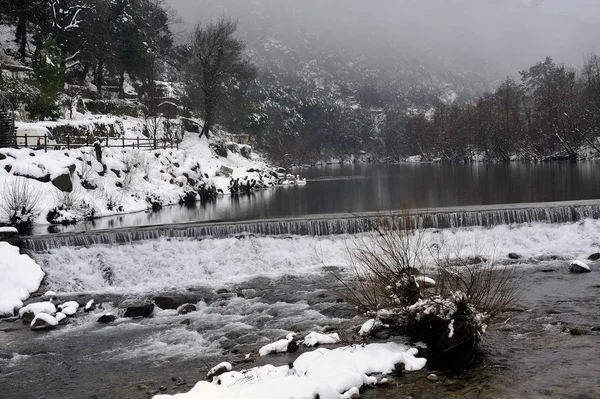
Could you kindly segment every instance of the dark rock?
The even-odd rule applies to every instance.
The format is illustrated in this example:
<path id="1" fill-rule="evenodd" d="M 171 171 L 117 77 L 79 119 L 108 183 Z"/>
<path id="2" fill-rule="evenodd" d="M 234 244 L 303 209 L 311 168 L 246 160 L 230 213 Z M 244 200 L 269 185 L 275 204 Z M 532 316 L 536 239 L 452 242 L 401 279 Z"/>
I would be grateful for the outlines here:
<path id="1" fill-rule="evenodd" d="M 10 232 L 9 231 L 5 232 L 0 232 L 0 241 L 6 241 L 10 243 L 13 242 L 18 241 L 20 236 L 19 235 L 18 231 L 14 231 Z"/>
<path id="2" fill-rule="evenodd" d="M 298 349 L 298 345 L 297 341 L 292 339 L 288 344 L 287 348 L 287 352 L 292 353 L 292 352 L 296 352 Z"/>
<path id="3" fill-rule="evenodd" d="M 245 158 L 250 159 L 252 154 L 252 148 L 249 146 L 245 145 L 240 148 L 240 154 Z"/>
<path id="4" fill-rule="evenodd" d="M 6 155 L 0 152 L 0 161 L 6 159 Z"/>
<path id="5" fill-rule="evenodd" d="M 227 157 L 227 146 L 222 142 L 218 142 L 214 143 L 210 143 L 209 146 L 217 155 L 223 157 Z"/>
<path id="6" fill-rule="evenodd" d="M 64 192 L 72 192 L 73 188 L 73 184 L 69 173 L 63 173 L 52 179 L 52 184 L 61 191 Z"/>
<path id="7" fill-rule="evenodd" d="M 111 173 L 112 172 L 119 178 L 121 174 L 121 171 L 117 169 L 110 169 Z"/>
<path id="8" fill-rule="evenodd" d="M 184 315 L 197 310 L 197 307 L 193 304 L 187 303 L 178 307 L 177 310 L 178 314 L 183 315 Z"/>
<path id="9" fill-rule="evenodd" d="M 510 259 L 517 260 L 523 257 L 519 254 L 512 252 L 508 254 L 508 256 Z"/>
<path id="10" fill-rule="evenodd" d="M 31 328 L 31 330 L 37 331 L 42 330 L 49 330 L 55 328 L 55 325 L 50 324 L 48 323 L 44 320 L 40 318 L 37 318 Z"/>
<path id="11" fill-rule="evenodd" d="M 74 164 L 70 164 L 72 165 L 68 165 L 67 168 L 68 169 L 70 174 L 73 175 L 71 174 L 75 173 L 76 169 L 76 165 Z"/>
<path id="12" fill-rule="evenodd" d="M 150 317 L 154 309 L 154 304 L 150 303 L 142 302 L 130 302 L 125 305 L 126 309 L 124 317 L 136 318 L 134 317 Z"/>
<path id="13" fill-rule="evenodd" d="M 115 316 L 111 314 L 107 314 L 100 316 L 101 317 L 97 320 L 99 323 L 103 323 L 105 324 L 113 322 L 116 320 L 116 316 Z"/>
<path id="14" fill-rule="evenodd" d="M 230 291 L 224 288 L 221 288 L 216 291 L 217 294 L 226 294 L 230 292 Z"/>
<path id="15" fill-rule="evenodd" d="M 576 336 L 586 335 L 587 333 L 587 331 L 579 328 L 570 328 L 569 331 L 570 334 Z"/>
<path id="16" fill-rule="evenodd" d="M 163 296 L 158 296 L 160 297 L 155 297 L 153 300 L 155 305 L 162 309 L 177 309 L 181 304 L 177 299 L 173 297 Z"/>
<path id="17" fill-rule="evenodd" d="M 32 322 L 35 317 L 35 315 L 33 312 L 29 311 L 26 312 L 25 312 L 21 315 L 21 319 L 23 323 L 27 323 L 28 324 Z"/>
<path id="18" fill-rule="evenodd" d="M 12 171 L 12 166 L 10 165 L 5 165 L 4 168 L 7 173 L 10 173 L 11 169 Z"/>
<path id="19" fill-rule="evenodd" d="M 600 326 L 594 326 L 596 327 L 592 327 L 591 330 L 591 331 L 598 332 L 600 331 Z"/>
<path id="20" fill-rule="evenodd" d="M 570 263 L 569 267 L 569 271 L 573 273 L 588 273 L 592 271 L 582 262 L 578 261 L 574 261 Z"/>
<path id="21" fill-rule="evenodd" d="M 212 380 L 213 378 L 225 373 L 229 371 L 229 367 L 226 366 L 228 365 L 221 365 L 220 367 L 211 369 L 207 374 L 206 376 L 206 380 Z"/>
<path id="22" fill-rule="evenodd" d="M 82 181 L 81 182 L 81 186 L 86 189 L 89 190 L 95 190 L 97 187 L 97 185 L 93 183 L 88 181 L 89 180 L 84 180 Z"/>
<path id="23" fill-rule="evenodd" d="M 600 253 L 593 253 L 595 254 L 591 254 L 587 259 L 592 261 L 596 261 L 600 260 Z"/>
<path id="24" fill-rule="evenodd" d="M 187 319 L 182 320 L 180 324 L 185 325 L 189 325 L 191 324 L 191 320 L 189 318 L 185 318 Z"/>

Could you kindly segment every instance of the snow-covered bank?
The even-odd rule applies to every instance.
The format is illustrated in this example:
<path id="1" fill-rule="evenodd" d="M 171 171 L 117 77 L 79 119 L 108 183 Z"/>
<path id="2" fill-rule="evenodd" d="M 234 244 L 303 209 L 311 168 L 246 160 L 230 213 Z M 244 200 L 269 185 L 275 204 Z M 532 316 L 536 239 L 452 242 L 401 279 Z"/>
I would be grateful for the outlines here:
<path id="1" fill-rule="evenodd" d="M 165 289 L 181 289 L 200 285 L 219 286 L 238 283 L 257 276 L 275 276 L 320 273 L 323 266 L 348 267 L 348 249 L 369 240 L 369 234 L 353 236 L 308 237 L 304 236 L 280 237 L 256 237 L 195 240 L 191 239 L 169 240 L 165 239 L 135 243 L 131 245 L 98 245 L 85 248 L 61 248 L 33 255 L 48 274 L 49 289 L 59 292 L 68 293 L 81 292 L 142 293 Z M 570 261 L 576 259 L 584 260 L 590 254 L 599 252 L 600 220 L 586 220 L 578 223 L 560 224 L 538 224 L 484 228 L 425 230 L 423 240 L 458 253 L 465 258 L 476 256 L 493 257 L 500 261 L 524 263 L 548 260 L 554 255 Z M 522 259 L 515 261 L 509 259 L 509 253 L 517 253 Z"/>
<path id="2" fill-rule="evenodd" d="M 27 299 L 30 293 L 35 292 L 38 288 L 44 276 L 44 273 L 38 264 L 26 255 L 19 254 L 19 249 L 4 242 L 0 242 L 0 316 L 12 316 L 14 311 L 20 309 L 23 305 L 23 301 Z"/>
<path id="3" fill-rule="evenodd" d="M 0 186 L 5 194 L 21 191 L 31 198 L 38 198 L 30 213 L 34 214 L 34 223 L 67 223 L 83 219 L 140 211 L 199 199 L 204 196 L 230 193 L 230 186 L 235 185 L 234 192 L 272 186 L 278 183 L 280 177 L 247 146 L 224 141 L 227 137 L 208 140 L 204 137 L 200 139 L 196 133 L 185 133 L 178 149 L 143 150 L 130 147 L 136 141 L 124 141 L 128 148 L 118 148 L 124 140 L 147 139 L 141 135 L 143 123 L 141 119 L 107 117 L 95 118 L 63 121 L 71 126 L 86 126 L 92 124 L 119 125 L 124 139 L 117 137 L 110 140 L 112 148 L 103 148 L 99 151 L 93 147 L 44 151 L 28 149 L 0 149 Z M 56 128 L 56 122 L 40 122 L 33 124 L 20 124 L 22 129 L 45 130 L 47 126 Z M 11 201 L 4 194 L 0 199 L 4 205 L 0 211 L 0 222 L 6 222 L 10 216 L 6 203 Z"/>
<path id="4" fill-rule="evenodd" d="M 292 364 L 278 367 L 267 365 L 239 372 L 231 371 L 214 378 L 212 383 L 201 381 L 196 384 L 192 390 L 184 394 L 154 396 L 155 399 L 177 398 L 186 399 L 208 398 L 212 399 L 269 398 L 278 399 L 282 398 L 297 399 L 313 398 L 330 399 L 354 398 L 362 385 L 374 385 L 378 380 L 371 374 L 392 372 L 396 364 L 403 363 L 405 371 L 421 370 L 425 365 L 426 359 L 414 357 L 418 350 L 394 343 L 362 345 L 343 347 L 332 350 L 322 348 L 300 355 Z"/>

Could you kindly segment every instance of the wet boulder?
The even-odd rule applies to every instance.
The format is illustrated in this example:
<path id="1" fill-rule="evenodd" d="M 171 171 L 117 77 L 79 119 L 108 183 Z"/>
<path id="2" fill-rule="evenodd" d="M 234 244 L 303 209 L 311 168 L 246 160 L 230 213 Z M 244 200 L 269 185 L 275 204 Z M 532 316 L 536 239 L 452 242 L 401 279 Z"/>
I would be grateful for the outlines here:
<path id="1" fill-rule="evenodd" d="M 36 331 L 43 330 L 49 330 L 55 328 L 58 324 L 58 320 L 54 317 L 48 314 L 44 313 L 38 313 L 30 324 L 32 330 Z"/>
<path id="2" fill-rule="evenodd" d="M 127 302 L 121 306 L 126 308 L 124 317 L 134 318 L 139 317 L 150 317 L 154 309 L 154 303 L 149 303 L 143 302 Z"/>
<path id="3" fill-rule="evenodd" d="M 193 304 L 187 303 L 182 305 L 177 308 L 177 313 L 181 315 L 184 315 L 197 310 L 197 307 Z"/>
<path id="4" fill-rule="evenodd" d="M 600 260 L 600 253 L 595 253 L 593 254 L 592 254 L 586 259 L 592 261 L 596 261 Z"/>
<path id="5" fill-rule="evenodd" d="M 583 262 L 578 260 L 575 260 L 571 262 L 569 267 L 569 271 L 573 273 L 586 273 L 591 272 L 591 270 L 588 265 Z"/>
<path id="6" fill-rule="evenodd" d="M 519 254 L 514 252 L 512 252 L 508 254 L 509 259 L 516 260 L 523 258 L 521 257 L 523 256 Z"/>
<path id="7" fill-rule="evenodd" d="M 103 315 L 97 320 L 99 324 L 100 323 L 107 324 L 115 321 L 117 317 L 109 313 L 107 313 Z"/>
<path id="8" fill-rule="evenodd" d="M 178 309 L 178 307 L 182 304 L 176 298 L 167 296 L 158 296 L 153 299 L 155 305 L 164 310 L 169 309 Z"/>

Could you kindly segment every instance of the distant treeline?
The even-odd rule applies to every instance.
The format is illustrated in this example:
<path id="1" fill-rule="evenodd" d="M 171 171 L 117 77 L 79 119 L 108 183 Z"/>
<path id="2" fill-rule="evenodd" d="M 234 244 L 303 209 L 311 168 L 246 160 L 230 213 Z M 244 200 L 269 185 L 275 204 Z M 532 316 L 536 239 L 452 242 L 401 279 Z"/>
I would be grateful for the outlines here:
<path id="1" fill-rule="evenodd" d="M 564 65 L 558 65 L 549 58 L 520 73 L 521 84 L 508 77 L 494 92 L 481 95 L 476 101 L 465 105 L 440 103 L 428 114 L 406 115 L 400 112 L 387 114 L 384 126 L 388 155 L 399 156 L 421 155 L 426 160 L 436 159 L 465 162 L 480 158 L 487 160 L 508 162 L 514 159 L 543 160 L 554 159 L 565 159 L 576 160 L 585 148 L 600 156 L 600 58 L 593 54 L 585 62 L 583 68 L 579 71 Z"/>

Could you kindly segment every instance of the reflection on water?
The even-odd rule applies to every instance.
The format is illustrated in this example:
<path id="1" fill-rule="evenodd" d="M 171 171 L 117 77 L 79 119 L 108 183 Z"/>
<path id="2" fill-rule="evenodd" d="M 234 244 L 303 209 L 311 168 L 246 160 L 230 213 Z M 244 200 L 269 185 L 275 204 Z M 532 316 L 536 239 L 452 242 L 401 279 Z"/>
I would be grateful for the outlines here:
<path id="1" fill-rule="evenodd" d="M 600 187 L 595 179 L 600 172 L 600 162 L 582 162 L 577 164 L 565 163 L 527 164 L 399 164 L 389 165 L 367 164 L 334 165 L 296 170 L 309 182 L 303 186 L 278 187 L 260 191 L 247 195 L 226 196 L 190 207 L 180 206 L 167 207 L 158 212 L 133 214 L 101 219 L 85 224 L 52 227 L 51 231 L 69 231 L 188 222 L 215 221 L 233 221 L 346 212 L 382 211 L 409 208 L 425 208 L 531 202 L 544 202 L 591 199 L 600 198 Z M 47 225 L 34 229 L 34 234 L 43 234 L 49 232 Z"/>

